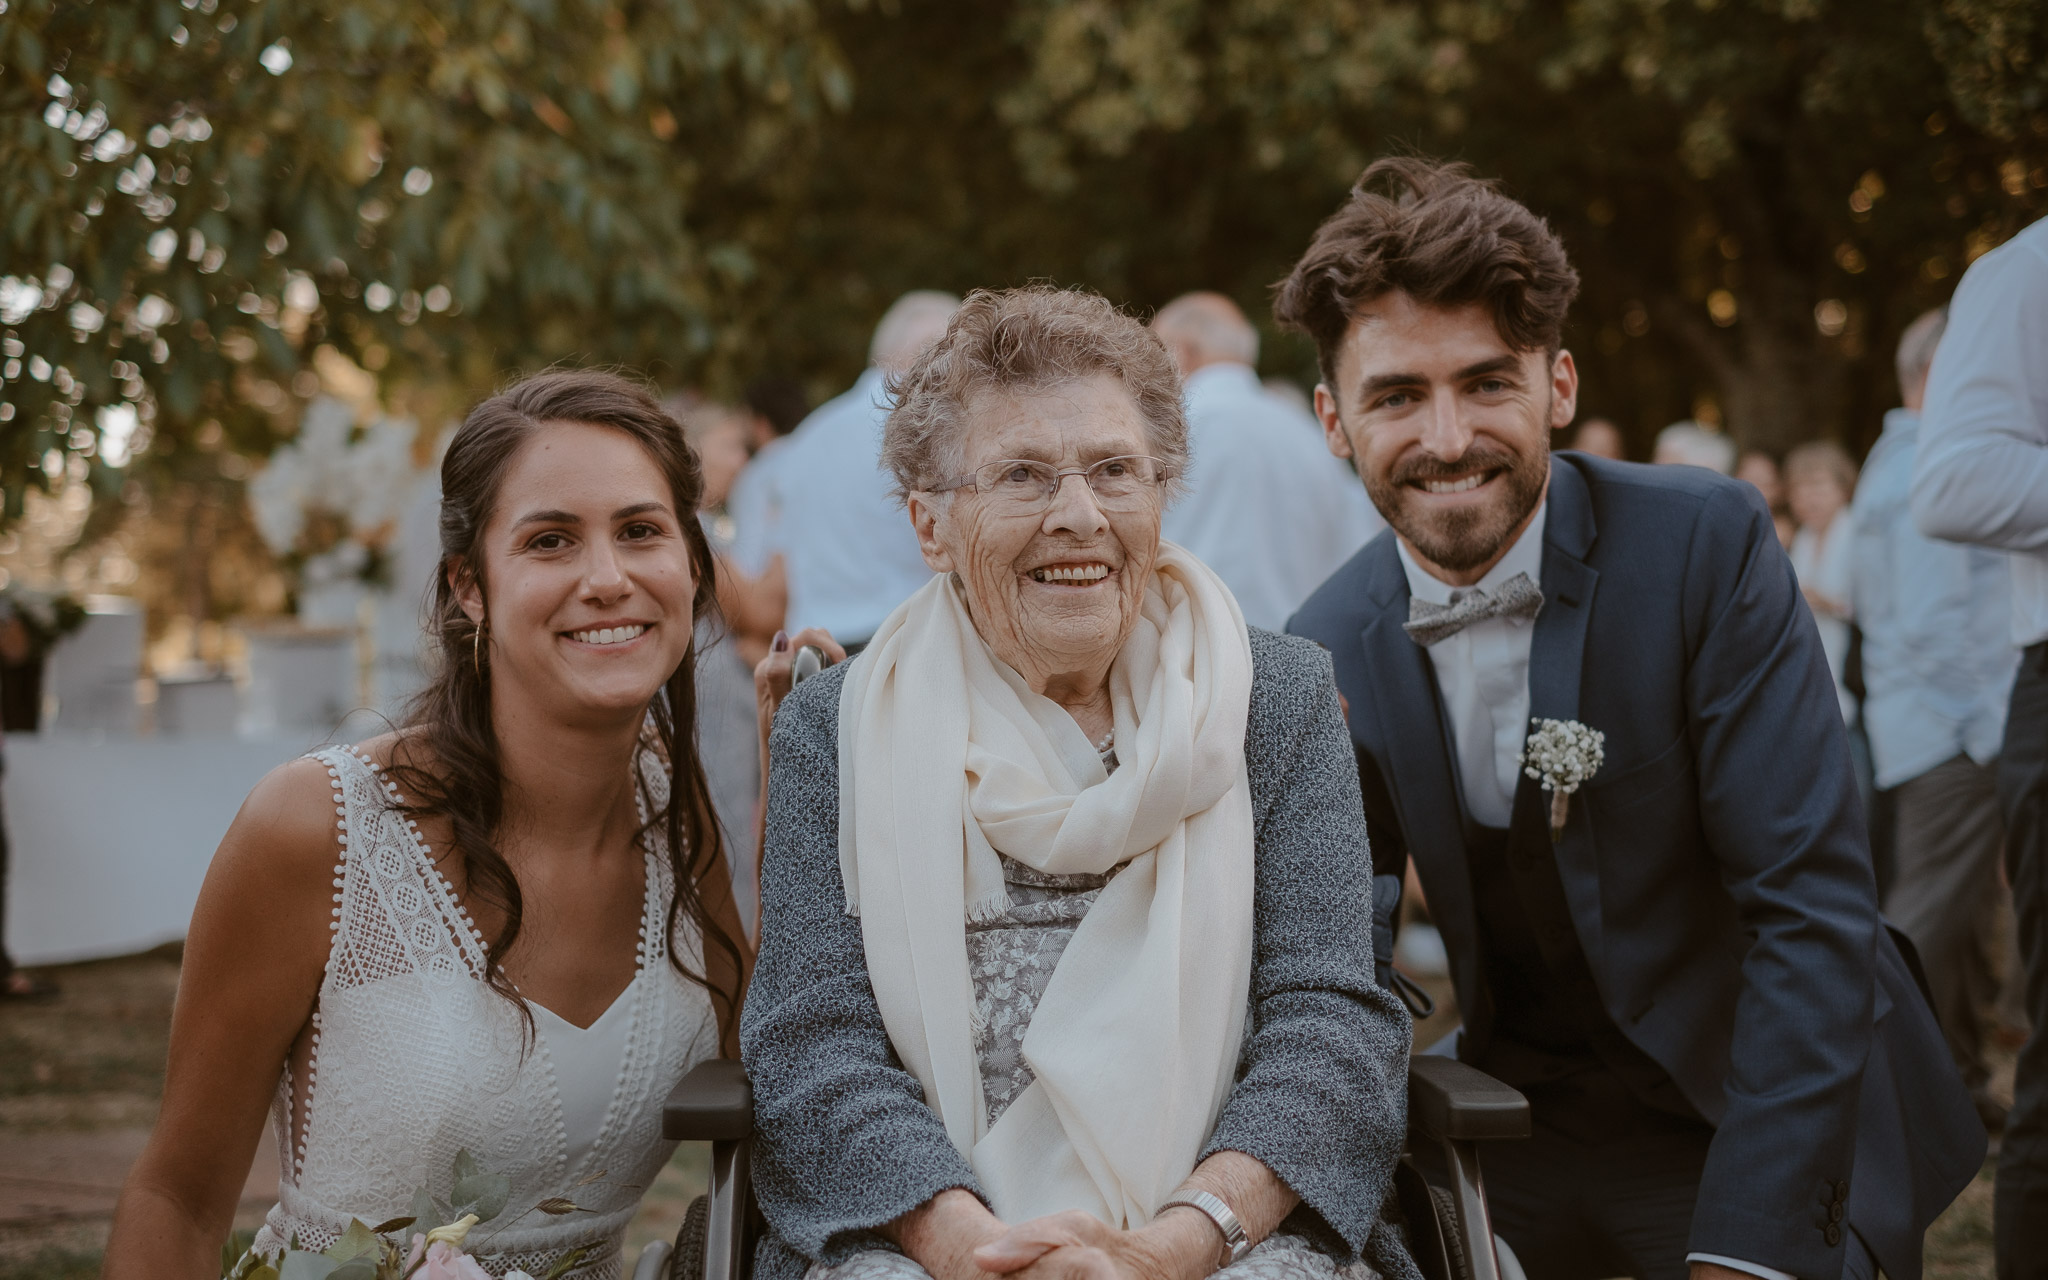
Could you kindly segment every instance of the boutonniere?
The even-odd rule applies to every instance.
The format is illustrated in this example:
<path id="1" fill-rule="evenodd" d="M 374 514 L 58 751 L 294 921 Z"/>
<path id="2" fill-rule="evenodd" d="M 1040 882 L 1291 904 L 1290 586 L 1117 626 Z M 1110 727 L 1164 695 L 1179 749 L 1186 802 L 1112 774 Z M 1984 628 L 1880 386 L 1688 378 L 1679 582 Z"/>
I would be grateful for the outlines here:
<path id="1" fill-rule="evenodd" d="M 1552 793 L 1550 824 L 1552 843 L 1559 841 L 1567 818 L 1569 796 L 1597 772 L 1604 760 L 1604 734 L 1574 720 L 1537 719 L 1517 760 L 1528 778 L 1540 782 L 1542 789 Z"/>

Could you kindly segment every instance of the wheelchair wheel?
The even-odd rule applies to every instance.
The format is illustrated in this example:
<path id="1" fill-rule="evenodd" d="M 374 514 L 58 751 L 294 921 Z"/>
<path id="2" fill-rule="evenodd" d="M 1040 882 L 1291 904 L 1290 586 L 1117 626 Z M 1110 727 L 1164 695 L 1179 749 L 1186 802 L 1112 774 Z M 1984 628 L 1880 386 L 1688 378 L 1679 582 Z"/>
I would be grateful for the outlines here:
<path id="1" fill-rule="evenodd" d="M 708 1238 L 709 1196 L 701 1195 L 690 1202 L 675 1242 L 674 1251 L 670 1266 L 670 1280 L 700 1280 L 704 1276 Z"/>

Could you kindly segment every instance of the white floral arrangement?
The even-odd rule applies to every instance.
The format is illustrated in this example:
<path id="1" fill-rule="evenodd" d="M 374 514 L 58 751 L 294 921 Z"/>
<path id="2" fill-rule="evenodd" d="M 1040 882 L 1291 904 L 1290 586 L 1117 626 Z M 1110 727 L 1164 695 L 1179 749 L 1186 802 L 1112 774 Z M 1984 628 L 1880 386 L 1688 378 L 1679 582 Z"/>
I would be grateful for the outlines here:
<path id="1" fill-rule="evenodd" d="M 1604 761 L 1604 734 L 1576 720 L 1534 719 L 1535 730 L 1528 735 L 1523 751 L 1516 756 L 1527 777 L 1540 783 L 1543 790 L 1551 793 L 1550 823 L 1552 843 L 1559 841 L 1568 816 L 1569 796 L 1598 771 Z"/>
<path id="2" fill-rule="evenodd" d="M 256 528 L 271 550 L 298 570 L 303 588 L 314 589 L 354 578 L 373 579 L 382 563 L 381 549 L 396 527 L 417 472 L 413 456 L 418 424 L 407 418 L 381 418 L 358 430 L 354 409 L 340 401 L 323 395 L 308 403 L 297 438 L 277 449 L 246 487 Z"/>
<path id="3" fill-rule="evenodd" d="M 333 1245 L 319 1253 L 299 1249 L 296 1237 L 281 1251 L 262 1253 L 252 1247 L 237 1254 L 232 1245 L 223 1248 L 221 1280 L 494 1280 L 467 1249 L 473 1229 L 502 1215 L 511 1192 L 508 1176 L 486 1172 L 466 1150 L 457 1153 L 453 1165 L 452 1204 L 442 1204 L 423 1187 L 415 1192 L 411 1213 L 371 1227 L 356 1219 Z M 588 1247 L 570 1251 L 539 1278 L 517 1268 L 506 1273 L 502 1280 L 562 1280 L 585 1263 Z M 565 1197 L 549 1197 L 528 1210 L 554 1216 L 586 1211 Z"/>

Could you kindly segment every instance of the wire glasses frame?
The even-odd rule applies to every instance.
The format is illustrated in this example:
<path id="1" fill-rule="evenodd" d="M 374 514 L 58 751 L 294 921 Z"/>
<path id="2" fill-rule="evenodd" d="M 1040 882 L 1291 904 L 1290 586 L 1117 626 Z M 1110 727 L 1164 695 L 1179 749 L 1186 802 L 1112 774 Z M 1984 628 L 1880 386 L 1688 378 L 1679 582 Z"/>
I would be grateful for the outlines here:
<path id="1" fill-rule="evenodd" d="M 1100 460 L 1087 467 L 1059 469 L 1046 462 L 1023 459 L 1005 459 L 987 463 L 966 474 L 941 481 L 928 489 L 935 494 L 968 487 L 990 497 L 991 502 L 1023 514 L 1035 514 L 1049 508 L 1067 476 L 1082 476 L 1099 507 L 1106 511 L 1135 510 L 1154 498 L 1171 474 L 1164 461 L 1150 455 L 1123 455 Z"/>

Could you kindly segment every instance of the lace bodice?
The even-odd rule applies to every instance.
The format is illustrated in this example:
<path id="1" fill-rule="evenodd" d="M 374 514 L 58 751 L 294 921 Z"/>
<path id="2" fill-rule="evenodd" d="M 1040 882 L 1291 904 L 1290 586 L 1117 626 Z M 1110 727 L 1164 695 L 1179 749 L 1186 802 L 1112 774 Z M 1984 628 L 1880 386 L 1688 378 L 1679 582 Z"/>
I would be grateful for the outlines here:
<path id="1" fill-rule="evenodd" d="M 453 1159 L 462 1148 L 513 1183 L 507 1210 L 472 1236 L 469 1245 L 493 1276 L 517 1267 L 539 1276 L 567 1251 L 591 1245 L 593 1252 L 576 1276 L 612 1280 L 621 1275 L 620 1244 L 641 1196 L 674 1150 L 660 1135 L 661 1103 L 690 1066 L 716 1052 L 719 1031 L 709 997 L 670 965 L 671 944 L 696 968 L 701 944 L 685 922 L 672 940 L 662 928 L 673 876 L 657 831 L 650 833 L 637 977 L 621 998 L 629 1025 L 611 1099 L 594 1144 L 572 1168 L 555 1069 L 545 1036 L 528 1039 L 519 1009 L 488 986 L 485 944 L 428 853 L 416 824 L 391 807 L 398 793 L 376 766 L 344 746 L 315 753 L 332 778 L 339 844 L 331 952 L 313 1015 L 313 1045 L 303 1082 L 286 1071 L 273 1112 L 282 1169 L 279 1198 L 255 1244 L 275 1250 L 296 1234 L 301 1248 L 324 1249 L 357 1217 L 372 1224 L 404 1214 L 420 1185 L 447 1200 Z M 567 1197 L 585 1210 L 551 1218 L 532 1207 L 554 1195 Z"/>

